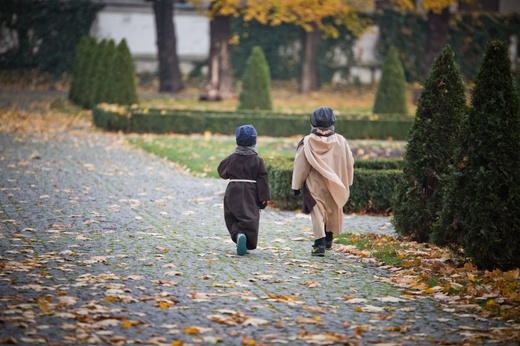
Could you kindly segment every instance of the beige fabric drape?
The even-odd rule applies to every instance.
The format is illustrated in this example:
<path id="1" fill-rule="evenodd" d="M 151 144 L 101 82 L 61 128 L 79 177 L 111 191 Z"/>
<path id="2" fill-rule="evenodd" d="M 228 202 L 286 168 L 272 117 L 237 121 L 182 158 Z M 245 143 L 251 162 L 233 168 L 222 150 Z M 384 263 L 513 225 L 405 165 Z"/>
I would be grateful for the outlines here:
<path id="1" fill-rule="evenodd" d="M 313 231 L 316 238 L 325 237 L 324 226 L 331 232 L 337 234 L 341 233 L 343 226 L 343 207 L 349 199 L 350 193 L 349 187 L 353 184 L 354 160 L 348 142 L 343 136 L 336 134 L 327 137 L 310 134 L 303 139 L 303 144 L 298 147 L 295 159 L 292 181 L 292 189 L 301 189 L 304 183 L 316 202 L 315 208 L 319 208 L 319 211 L 310 211 L 313 219 Z"/>

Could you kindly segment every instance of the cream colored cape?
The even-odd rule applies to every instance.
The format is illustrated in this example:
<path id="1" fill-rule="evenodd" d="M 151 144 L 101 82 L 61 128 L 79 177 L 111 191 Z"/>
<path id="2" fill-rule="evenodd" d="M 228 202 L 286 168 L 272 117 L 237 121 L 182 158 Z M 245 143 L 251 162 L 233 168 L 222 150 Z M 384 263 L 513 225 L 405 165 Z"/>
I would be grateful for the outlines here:
<path id="1" fill-rule="evenodd" d="M 327 137 L 310 134 L 305 137 L 302 145 L 298 148 L 295 159 L 292 181 L 292 189 L 296 190 L 301 189 L 305 182 L 314 199 L 326 209 L 326 205 L 331 202 L 329 197 L 332 196 L 334 203 L 341 208 L 345 205 L 349 198 L 350 194 L 349 187 L 353 182 L 354 160 L 349 146 L 347 141 L 343 136 L 336 134 Z"/>

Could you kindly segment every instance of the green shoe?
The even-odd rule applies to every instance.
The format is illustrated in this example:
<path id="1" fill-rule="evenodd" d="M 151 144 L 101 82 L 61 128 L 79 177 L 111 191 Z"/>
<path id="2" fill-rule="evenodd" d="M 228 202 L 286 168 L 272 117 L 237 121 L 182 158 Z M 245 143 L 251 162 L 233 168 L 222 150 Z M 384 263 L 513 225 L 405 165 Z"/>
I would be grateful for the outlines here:
<path id="1" fill-rule="evenodd" d="M 239 256 L 243 256 L 244 255 L 247 253 L 246 242 L 247 244 L 247 237 L 243 234 L 239 234 L 237 237 L 237 243 L 236 241 L 237 247 L 237 253 Z"/>

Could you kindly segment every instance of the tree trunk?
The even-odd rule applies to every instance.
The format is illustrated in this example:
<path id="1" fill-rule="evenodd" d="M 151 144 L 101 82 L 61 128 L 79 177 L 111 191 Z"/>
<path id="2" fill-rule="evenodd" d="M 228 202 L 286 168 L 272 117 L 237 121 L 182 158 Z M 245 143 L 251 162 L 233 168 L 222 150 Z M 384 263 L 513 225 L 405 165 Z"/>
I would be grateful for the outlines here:
<path id="1" fill-rule="evenodd" d="M 424 71 L 427 75 L 435 58 L 442 50 L 448 41 L 449 31 L 449 23 L 450 15 L 449 8 L 445 8 L 439 15 L 431 11 L 428 12 L 427 26 L 426 43 L 424 66 Z"/>
<path id="2" fill-rule="evenodd" d="M 232 84 L 231 61 L 229 46 L 229 42 L 231 38 L 231 24 L 229 16 L 216 16 L 210 20 L 210 48 L 208 62 L 208 80 L 200 96 L 200 100 L 211 101 L 218 101 L 232 97 Z"/>
<path id="3" fill-rule="evenodd" d="M 305 36 L 304 51 L 304 59 L 302 65 L 300 85 L 300 92 L 305 94 L 311 91 L 319 89 L 318 80 L 318 76 L 317 57 L 318 51 L 321 41 L 321 31 L 317 29 L 309 32 L 306 32 Z"/>
<path id="4" fill-rule="evenodd" d="M 183 84 L 179 60 L 177 53 L 175 27 L 173 21 L 174 10 L 173 7 L 174 0 L 158 0 L 153 2 L 153 8 L 155 16 L 159 67 L 159 92 L 177 92 L 184 88 Z"/>

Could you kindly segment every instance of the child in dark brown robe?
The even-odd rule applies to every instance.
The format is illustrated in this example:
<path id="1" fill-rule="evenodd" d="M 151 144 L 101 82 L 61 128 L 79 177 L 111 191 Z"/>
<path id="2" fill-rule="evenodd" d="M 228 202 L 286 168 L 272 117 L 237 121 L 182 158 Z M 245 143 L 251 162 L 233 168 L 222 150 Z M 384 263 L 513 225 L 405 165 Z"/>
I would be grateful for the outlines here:
<path id="1" fill-rule="evenodd" d="M 237 146 L 234 153 L 225 158 L 218 166 L 218 174 L 224 179 L 230 179 L 224 197 L 224 211 L 225 223 L 232 240 L 237 244 L 237 254 L 241 256 L 245 254 L 250 250 L 256 249 L 258 240 L 260 209 L 265 209 L 270 198 L 268 175 L 263 161 L 258 155 L 256 149 L 257 132 L 252 125 L 242 125 L 235 130 Z"/>

